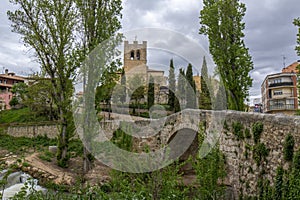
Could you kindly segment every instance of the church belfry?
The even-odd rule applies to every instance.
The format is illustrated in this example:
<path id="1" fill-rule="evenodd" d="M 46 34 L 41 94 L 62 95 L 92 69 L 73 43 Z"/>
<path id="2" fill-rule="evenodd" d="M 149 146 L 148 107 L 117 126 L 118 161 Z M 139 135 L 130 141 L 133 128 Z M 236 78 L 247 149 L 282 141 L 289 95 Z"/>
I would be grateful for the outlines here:
<path id="1" fill-rule="evenodd" d="M 144 41 L 140 44 L 139 45 L 138 41 L 135 41 L 131 44 L 130 45 L 128 41 L 125 41 L 124 44 L 124 67 L 125 73 L 131 70 L 136 67 L 146 66 L 147 62 L 147 43 L 148 42 Z"/>

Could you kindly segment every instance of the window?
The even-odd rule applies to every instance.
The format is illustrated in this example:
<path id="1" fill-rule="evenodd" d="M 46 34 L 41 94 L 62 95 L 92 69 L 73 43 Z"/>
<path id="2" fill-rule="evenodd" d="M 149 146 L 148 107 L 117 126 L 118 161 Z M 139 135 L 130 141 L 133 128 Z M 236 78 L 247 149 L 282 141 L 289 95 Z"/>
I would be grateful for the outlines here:
<path id="1" fill-rule="evenodd" d="M 137 50 L 137 60 L 140 60 L 140 50 Z"/>
<path id="2" fill-rule="evenodd" d="M 134 51 L 131 51 L 130 55 L 130 59 L 133 60 L 134 58 Z"/>
<path id="3" fill-rule="evenodd" d="M 282 93 L 283 95 L 282 90 L 275 90 L 273 94 L 276 95 L 282 95 Z"/>
<path id="4" fill-rule="evenodd" d="M 281 77 L 280 79 L 274 79 L 274 82 L 272 83 L 281 83 L 282 81 Z"/>

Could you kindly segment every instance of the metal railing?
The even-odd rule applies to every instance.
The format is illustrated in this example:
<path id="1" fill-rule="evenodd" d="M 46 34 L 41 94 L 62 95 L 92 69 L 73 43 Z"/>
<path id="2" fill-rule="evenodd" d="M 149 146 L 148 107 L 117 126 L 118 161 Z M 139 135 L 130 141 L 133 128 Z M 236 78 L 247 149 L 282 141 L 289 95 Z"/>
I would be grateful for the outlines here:
<path id="1" fill-rule="evenodd" d="M 293 86 L 293 82 L 282 82 L 278 83 L 271 83 L 270 82 L 269 87 L 273 87 L 286 86 Z"/>
<path id="2" fill-rule="evenodd" d="M 279 104 L 277 105 L 270 105 L 268 110 L 270 111 L 271 110 L 295 110 L 296 108 L 295 109 L 295 104 Z"/>

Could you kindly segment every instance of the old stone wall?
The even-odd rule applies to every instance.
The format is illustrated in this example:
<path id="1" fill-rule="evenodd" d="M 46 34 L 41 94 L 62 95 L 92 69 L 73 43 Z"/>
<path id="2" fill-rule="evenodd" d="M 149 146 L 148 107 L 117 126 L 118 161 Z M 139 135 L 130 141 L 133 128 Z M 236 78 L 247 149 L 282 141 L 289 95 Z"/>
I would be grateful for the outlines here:
<path id="1" fill-rule="evenodd" d="M 227 183 L 233 187 L 238 192 L 244 194 L 251 195 L 258 189 L 257 184 L 261 179 L 265 181 L 269 180 L 271 185 L 275 182 L 276 170 L 278 166 L 283 166 L 285 170 L 289 167 L 290 163 L 286 162 L 283 157 L 283 147 L 285 138 L 289 133 L 292 134 L 295 140 L 295 146 L 294 151 L 299 150 L 300 138 L 300 118 L 282 115 L 276 115 L 252 113 L 235 112 L 231 111 L 226 113 L 226 125 L 222 132 L 219 142 L 221 151 L 225 154 L 227 163 Z M 259 162 L 254 158 L 256 153 L 258 144 L 255 144 L 253 136 L 253 125 L 256 123 L 263 123 L 263 130 L 257 143 L 264 145 L 268 152 L 266 157 Z M 242 124 L 241 133 L 243 133 L 242 137 L 237 136 L 234 130 L 234 123 L 238 123 Z M 249 131 L 248 139 L 244 134 Z"/>
<path id="2" fill-rule="evenodd" d="M 102 131 L 105 131 L 105 138 L 99 138 L 99 141 L 107 140 L 111 139 L 113 132 L 117 130 L 122 123 L 124 128 L 129 127 L 133 136 L 133 143 L 135 151 L 144 151 L 146 146 L 148 150 L 154 151 L 163 147 L 171 142 L 177 133 L 182 134 L 182 144 L 184 145 L 184 140 L 191 136 L 183 134 L 191 134 L 191 130 L 197 133 L 201 124 L 205 124 L 207 137 L 205 141 L 214 146 L 217 140 L 218 146 L 225 156 L 226 160 L 226 164 L 227 176 L 224 182 L 227 185 L 232 187 L 236 193 L 247 195 L 254 194 L 257 189 L 257 183 L 261 180 L 269 180 L 271 185 L 274 183 L 277 166 L 283 166 L 286 170 L 290 164 L 283 159 L 283 149 L 285 137 L 290 133 L 295 138 L 295 146 L 294 151 L 299 150 L 300 140 L 300 118 L 291 116 L 241 112 L 233 111 L 215 111 L 193 110 L 185 110 L 185 111 L 169 116 L 163 119 L 153 120 L 127 121 L 124 126 L 124 121 L 108 121 L 100 124 Z M 7 129 L 7 133 L 17 137 L 22 136 L 33 137 L 39 135 L 46 135 L 50 138 L 54 138 L 58 133 L 58 127 L 55 125 L 44 125 L 32 126 L 12 126 Z M 259 122 L 263 125 L 261 134 L 257 142 L 254 141 L 253 132 L 253 126 Z M 258 145 L 264 146 L 267 152 L 265 158 L 257 159 L 257 151 Z M 211 133 L 216 134 L 211 137 Z M 193 138 L 197 140 L 198 136 Z M 194 145 L 199 143 L 193 142 Z M 188 158 L 188 155 L 183 156 Z M 179 147 L 175 145 L 174 148 Z"/>
<path id="3" fill-rule="evenodd" d="M 58 126 L 54 124 L 36 125 L 27 125 L 23 124 L 25 125 L 17 125 L 9 126 L 7 129 L 7 134 L 8 134 L 15 137 L 28 137 L 30 138 L 40 136 L 45 136 L 45 135 L 49 138 L 56 138 L 59 132 Z"/>

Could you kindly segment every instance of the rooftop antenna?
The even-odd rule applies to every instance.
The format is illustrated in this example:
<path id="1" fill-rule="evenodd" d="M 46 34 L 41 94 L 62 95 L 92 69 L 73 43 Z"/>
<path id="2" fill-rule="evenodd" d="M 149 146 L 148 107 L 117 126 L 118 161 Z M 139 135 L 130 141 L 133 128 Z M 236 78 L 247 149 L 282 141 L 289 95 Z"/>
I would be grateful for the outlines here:
<path id="1" fill-rule="evenodd" d="M 285 62 L 286 58 L 285 55 L 282 55 L 283 59 L 283 67 L 284 69 L 286 65 Z"/>

